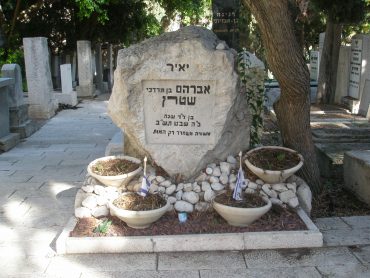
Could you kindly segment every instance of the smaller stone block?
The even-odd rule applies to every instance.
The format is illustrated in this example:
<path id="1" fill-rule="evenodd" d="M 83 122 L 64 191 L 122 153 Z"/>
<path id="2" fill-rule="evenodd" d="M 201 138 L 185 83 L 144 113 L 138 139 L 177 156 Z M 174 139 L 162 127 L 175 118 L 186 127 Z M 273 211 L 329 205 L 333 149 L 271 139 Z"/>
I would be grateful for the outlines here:
<path id="1" fill-rule="evenodd" d="M 349 151 L 344 154 L 344 176 L 345 186 L 349 189 L 354 192 L 359 199 L 370 205 L 370 150 L 358 150 L 354 151 Z"/>
<path id="2" fill-rule="evenodd" d="M 0 139 L 0 151 L 1 151 L 5 152 L 9 150 L 18 144 L 20 140 L 20 135 L 16 133 L 11 133 L 1 138 Z"/>
<path id="3" fill-rule="evenodd" d="M 77 95 L 76 91 L 71 91 L 68 93 L 60 92 L 56 92 L 55 91 L 54 96 L 58 101 L 58 103 L 65 104 L 73 106 L 76 106 L 78 103 L 77 99 Z"/>

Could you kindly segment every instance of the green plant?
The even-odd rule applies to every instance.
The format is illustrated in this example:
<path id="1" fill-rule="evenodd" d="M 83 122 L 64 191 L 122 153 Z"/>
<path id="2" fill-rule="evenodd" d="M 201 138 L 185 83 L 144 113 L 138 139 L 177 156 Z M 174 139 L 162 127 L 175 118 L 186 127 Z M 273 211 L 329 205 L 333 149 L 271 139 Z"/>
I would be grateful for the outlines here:
<path id="1" fill-rule="evenodd" d="M 102 222 L 94 229 L 94 233 L 103 233 L 103 234 L 107 233 L 108 230 L 112 223 L 112 221 L 108 219 L 107 219 Z"/>
<path id="2" fill-rule="evenodd" d="M 277 154 L 277 157 L 278 161 L 281 161 L 285 159 L 285 154 L 284 153 L 281 153 Z"/>
<path id="3" fill-rule="evenodd" d="M 247 96 L 247 100 L 248 106 L 251 112 L 252 118 L 251 128 L 250 133 L 250 144 L 252 148 L 260 144 L 261 140 L 263 124 L 263 117 L 262 117 L 264 98 L 264 79 L 265 73 L 263 68 L 256 65 L 252 65 L 250 53 L 244 48 L 238 54 L 238 71 L 240 79 L 242 83 L 242 90 L 244 90 Z"/>

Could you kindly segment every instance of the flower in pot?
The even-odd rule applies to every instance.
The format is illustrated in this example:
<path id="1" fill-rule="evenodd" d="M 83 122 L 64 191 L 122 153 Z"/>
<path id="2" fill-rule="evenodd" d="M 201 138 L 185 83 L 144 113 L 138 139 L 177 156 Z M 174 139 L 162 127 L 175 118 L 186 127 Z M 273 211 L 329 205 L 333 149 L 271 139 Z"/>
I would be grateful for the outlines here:
<path id="1" fill-rule="evenodd" d="M 123 221 L 130 227 L 138 229 L 148 228 L 152 223 L 158 220 L 168 210 L 170 203 L 166 200 L 159 194 L 149 194 L 150 183 L 146 176 L 146 156 L 144 162 L 144 175 L 140 192 L 136 193 L 124 193 L 119 197 L 109 204 L 110 211 L 112 216 L 116 216 Z"/>
<path id="2" fill-rule="evenodd" d="M 133 157 L 127 156 L 107 156 L 96 159 L 89 164 L 87 168 L 87 172 L 93 177 L 98 180 L 102 183 L 107 186 L 111 186 L 118 187 L 126 185 L 132 178 L 141 172 L 142 168 L 140 164 L 142 162 L 138 159 Z"/>
<path id="3" fill-rule="evenodd" d="M 256 175 L 264 181 L 268 183 L 279 183 L 284 181 L 292 175 L 302 167 L 304 159 L 299 153 L 291 149 L 283 147 L 277 146 L 265 146 L 261 147 L 255 148 L 247 152 L 245 162 L 248 168 Z"/>
<path id="4" fill-rule="evenodd" d="M 218 214 L 227 221 L 230 225 L 234 226 L 243 227 L 248 226 L 268 212 L 272 205 L 270 200 L 267 198 L 265 199 L 260 196 L 256 194 L 245 194 L 243 197 L 242 190 L 242 185 L 244 182 L 244 176 L 243 171 L 241 165 L 241 153 L 239 154 L 240 164 L 237 180 L 235 188 L 233 192 L 229 191 L 219 195 L 214 198 L 212 203 L 214 208 Z"/>

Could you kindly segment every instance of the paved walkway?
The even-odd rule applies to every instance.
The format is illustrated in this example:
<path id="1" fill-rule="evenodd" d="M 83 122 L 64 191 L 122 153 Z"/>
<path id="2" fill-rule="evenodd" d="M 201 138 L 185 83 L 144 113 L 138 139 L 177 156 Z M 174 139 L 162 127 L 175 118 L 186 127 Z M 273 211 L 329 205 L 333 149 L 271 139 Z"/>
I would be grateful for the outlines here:
<path id="1" fill-rule="evenodd" d="M 111 122 L 106 113 L 106 102 L 95 100 L 84 100 L 79 110 L 64 110 L 45 124 L 39 131 L 10 151 L 0 155 L 0 277 L 167 277 L 328 277 L 370 277 L 370 217 L 332 218 L 316 220 L 325 235 L 326 247 L 313 249 L 249 251 L 243 252 L 212 252 L 124 254 L 102 254 L 55 256 L 55 241 L 63 226 L 73 214 L 74 197 L 85 176 L 85 169 L 88 163 L 95 158 L 103 155 L 107 143 L 118 130 Z"/>

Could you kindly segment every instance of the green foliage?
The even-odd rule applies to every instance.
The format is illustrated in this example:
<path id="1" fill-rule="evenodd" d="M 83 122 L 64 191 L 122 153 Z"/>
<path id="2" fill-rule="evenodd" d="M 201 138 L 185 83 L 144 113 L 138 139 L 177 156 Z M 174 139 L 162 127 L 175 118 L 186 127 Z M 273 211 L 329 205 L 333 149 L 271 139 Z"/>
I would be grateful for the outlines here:
<path id="1" fill-rule="evenodd" d="M 101 233 L 106 234 L 109 229 L 112 223 L 112 221 L 108 219 L 107 219 L 102 222 L 94 229 L 94 233 Z"/>
<path id="2" fill-rule="evenodd" d="M 260 144 L 262 132 L 263 124 L 262 111 L 263 113 L 264 91 L 264 77 L 265 73 L 262 69 L 253 67 L 252 68 L 249 54 L 244 47 L 241 52 L 238 53 L 238 71 L 240 79 L 242 83 L 242 87 L 245 92 L 247 96 L 247 103 L 249 108 L 251 112 L 252 119 L 251 123 L 250 136 L 250 146 L 255 147 Z"/>

